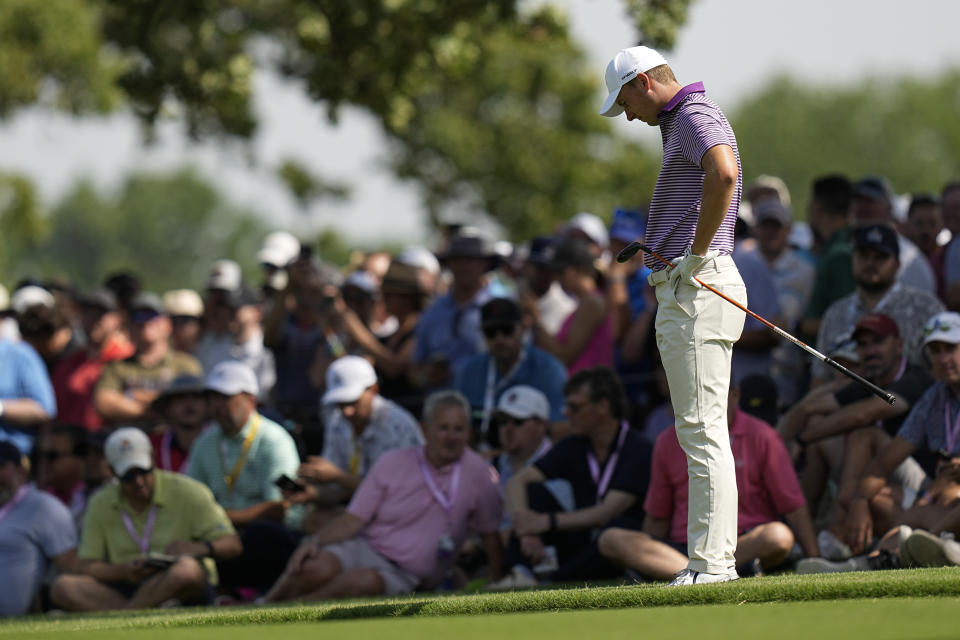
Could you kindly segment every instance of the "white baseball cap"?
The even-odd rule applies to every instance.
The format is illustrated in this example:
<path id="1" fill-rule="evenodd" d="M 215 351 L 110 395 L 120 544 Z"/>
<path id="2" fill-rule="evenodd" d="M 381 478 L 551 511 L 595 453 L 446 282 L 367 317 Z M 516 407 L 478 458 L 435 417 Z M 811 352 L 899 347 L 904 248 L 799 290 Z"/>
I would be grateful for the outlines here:
<path id="1" fill-rule="evenodd" d="M 55 300 L 52 294 L 47 289 L 34 285 L 27 285 L 16 290 L 10 300 L 10 307 L 16 314 L 22 314 L 32 307 L 37 306 L 41 306 L 52 308 L 55 304 Z"/>
<path id="2" fill-rule="evenodd" d="M 117 476 L 122 477 L 130 468 L 138 468 L 148 470 L 153 468 L 153 450 L 148 437 L 142 430 L 131 427 L 122 427 L 113 432 L 106 440 L 104 444 L 104 454 L 108 463 Z"/>
<path id="3" fill-rule="evenodd" d="M 935 315 L 928 320 L 924 327 L 923 333 L 924 337 L 923 344 L 926 345 L 932 342 L 943 342 L 951 344 L 960 344 L 960 314 L 953 312 L 942 312 Z"/>
<path id="4" fill-rule="evenodd" d="M 546 396 L 536 388 L 526 385 L 518 385 L 507 389 L 501 396 L 496 409 L 500 413 L 504 413 L 514 418 L 523 419 L 534 417 L 549 421 L 550 410 L 549 402 Z"/>
<path id="5" fill-rule="evenodd" d="M 225 259 L 214 262 L 211 268 L 207 285 L 207 289 L 216 289 L 220 290 L 233 291 L 239 288 L 242 283 L 242 270 L 238 263 L 234 261 Z"/>
<path id="6" fill-rule="evenodd" d="M 325 404 L 336 404 L 351 403 L 357 401 L 366 390 L 378 382 L 375 370 L 371 364 L 363 357 L 348 355 L 335 360 L 327 369 L 326 378 L 326 391 L 321 402 Z"/>
<path id="7" fill-rule="evenodd" d="M 607 248 L 609 244 L 609 235 L 606 224 L 596 215 L 588 212 L 579 212 L 570 221 L 567 226 L 567 230 L 577 230 L 583 233 L 593 242 L 603 248 Z"/>
<path id="8" fill-rule="evenodd" d="M 199 318 L 203 316 L 204 308 L 203 300 L 196 291 L 189 289 L 178 289 L 165 292 L 162 299 L 163 305 L 168 314 L 172 316 L 187 316 Z"/>
<path id="9" fill-rule="evenodd" d="M 615 117 L 623 113 L 623 108 L 616 103 L 621 87 L 636 77 L 639 73 L 648 71 L 658 66 L 667 64 L 665 58 L 656 50 L 643 46 L 621 49 L 606 66 L 605 81 L 609 93 L 599 114 L 609 117 Z"/>
<path id="10" fill-rule="evenodd" d="M 441 269 L 440 264 L 435 255 L 424 247 L 416 246 L 409 246 L 396 256 L 394 260 L 399 263 L 423 269 L 429 273 L 435 275 L 439 274 Z"/>
<path id="11" fill-rule="evenodd" d="M 276 231 L 267 235 L 260 250 L 257 255 L 258 261 L 262 264 L 267 264 L 279 268 L 284 268 L 294 260 L 300 253 L 301 245 L 298 239 L 287 231 Z"/>
<path id="12" fill-rule="evenodd" d="M 233 396 L 242 393 L 247 393 L 257 397 L 259 390 L 259 386 L 256 375 L 250 366 L 238 360 L 226 360 L 215 365 L 208 375 L 206 382 L 206 389 L 228 396 Z"/>

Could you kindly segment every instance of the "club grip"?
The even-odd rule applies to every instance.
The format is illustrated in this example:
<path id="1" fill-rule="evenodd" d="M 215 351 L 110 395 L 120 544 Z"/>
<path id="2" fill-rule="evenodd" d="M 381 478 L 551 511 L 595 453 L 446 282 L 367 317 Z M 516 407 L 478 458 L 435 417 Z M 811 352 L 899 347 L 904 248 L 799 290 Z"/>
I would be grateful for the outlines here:
<path id="1" fill-rule="evenodd" d="M 894 394 L 890 393 L 840 364 L 825 355 L 823 361 L 838 371 L 870 389 L 876 395 L 882 399 L 890 405 L 894 405 L 896 401 Z"/>

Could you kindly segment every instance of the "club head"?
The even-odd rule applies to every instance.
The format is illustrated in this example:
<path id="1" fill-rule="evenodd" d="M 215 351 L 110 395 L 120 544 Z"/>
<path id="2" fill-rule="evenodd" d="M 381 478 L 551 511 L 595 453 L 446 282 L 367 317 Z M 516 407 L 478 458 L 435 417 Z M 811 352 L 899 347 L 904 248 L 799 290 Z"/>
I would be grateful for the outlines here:
<path id="1" fill-rule="evenodd" d="M 644 245 L 638 241 L 634 241 L 629 244 L 616 255 L 616 262 L 623 263 L 629 261 L 635 254 L 643 249 Z"/>

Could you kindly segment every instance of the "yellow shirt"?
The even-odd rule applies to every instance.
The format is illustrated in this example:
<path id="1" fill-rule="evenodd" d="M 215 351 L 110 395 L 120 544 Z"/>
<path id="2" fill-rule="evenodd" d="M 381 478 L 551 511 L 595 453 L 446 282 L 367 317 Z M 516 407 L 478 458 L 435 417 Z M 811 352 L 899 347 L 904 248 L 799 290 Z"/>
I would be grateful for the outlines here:
<path id="1" fill-rule="evenodd" d="M 124 523 L 123 512 L 127 513 L 138 537 L 144 537 L 151 510 L 156 507 L 154 526 L 149 538 L 148 552 L 163 553 L 169 543 L 177 540 L 196 541 L 212 541 L 227 535 L 235 534 L 235 530 L 222 507 L 216 503 L 210 490 L 204 485 L 184 475 L 160 470 L 154 470 L 154 491 L 150 504 L 140 513 L 135 513 L 122 495 L 120 483 L 114 482 L 101 489 L 91 499 L 84 517 L 83 528 L 78 554 L 79 558 L 103 561 L 114 564 L 125 564 L 143 555 L 138 542 L 130 533 Z M 204 561 L 212 582 L 215 580 L 214 562 L 209 558 Z"/>

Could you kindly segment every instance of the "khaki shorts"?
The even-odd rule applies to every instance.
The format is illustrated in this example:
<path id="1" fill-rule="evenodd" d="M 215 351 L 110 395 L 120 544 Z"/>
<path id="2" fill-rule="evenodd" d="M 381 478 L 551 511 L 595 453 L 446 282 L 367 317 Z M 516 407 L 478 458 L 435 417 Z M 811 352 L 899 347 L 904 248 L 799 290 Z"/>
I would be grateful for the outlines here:
<path id="1" fill-rule="evenodd" d="M 407 594 L 412 592 L 419 582 L 419 578 L 399 567 L 373 548 L 365 538 L 357 537 L 346 541 L 324 547 L 324 551 L 331 553 L 339 560 L 343 571 L 358 569 L 372 569 L 379 573 L 384 582 L 385 594 L 390 595 Z"/>

